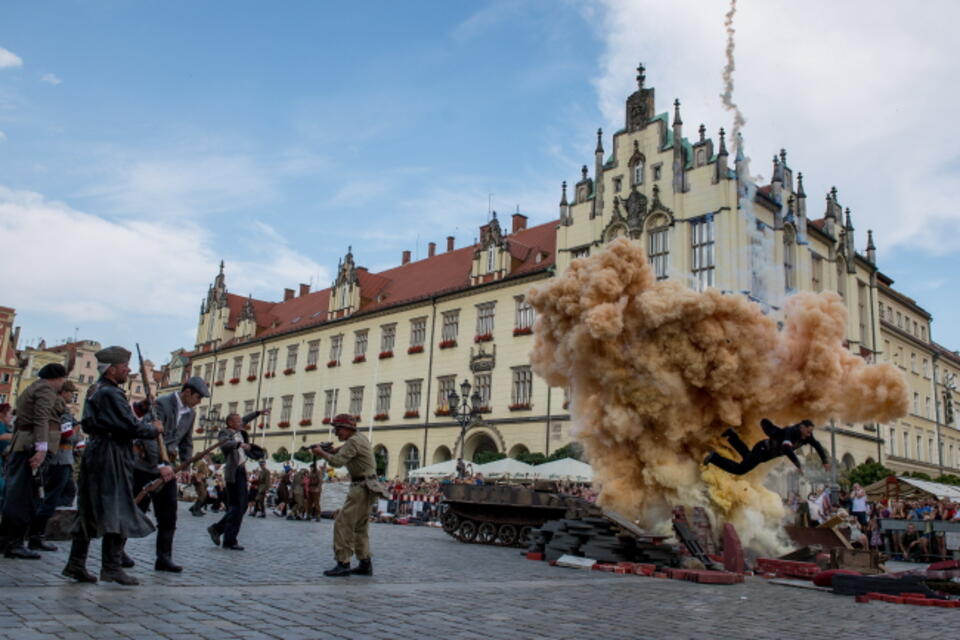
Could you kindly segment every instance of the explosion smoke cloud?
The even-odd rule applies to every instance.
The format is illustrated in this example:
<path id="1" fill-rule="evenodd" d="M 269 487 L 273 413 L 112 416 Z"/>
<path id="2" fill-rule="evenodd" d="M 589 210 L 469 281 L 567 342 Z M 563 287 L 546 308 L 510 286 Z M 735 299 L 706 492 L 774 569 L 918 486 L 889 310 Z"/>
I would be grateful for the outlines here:
<path id="1" fill-rule="evenodd" d="M 526 296 L 538 313 L 532 362 L 535 370 L 553 386 L 571 389 L 572 436 L 583 444 L 601 485 L 601 502 L 651 526 L 668 520 L 672 505 L 704 506 L 719 520 L 734 522 L 745 544 L 774 551 L 783 507 L 779 497 L 761 486 L 769 464 L 743 477 L 733 477 L 715 468 L 701 469 L 704 454 L 725 444 L 719 434 L 732 425 L 749 444 L 762 438 L 758 420 L 767 416 L 781 425 L 809 418 L 821 425 L 831 417 L 842 421 L 889 421 L 905 414 L 908 406 L 907 384 L 901 373 L 890 364 L 871 365 L 842 346 L 847 317 L 842 298 L 832 293 L 800 293 L 787 300 L 783 328 L 742 295 L 726 295 L 713 288 L 699 293 L 673 280 L 657 282 L 642 248 L 635 242 L 619 238 L 598 255 L 573 261 L 566 273 Z"/>

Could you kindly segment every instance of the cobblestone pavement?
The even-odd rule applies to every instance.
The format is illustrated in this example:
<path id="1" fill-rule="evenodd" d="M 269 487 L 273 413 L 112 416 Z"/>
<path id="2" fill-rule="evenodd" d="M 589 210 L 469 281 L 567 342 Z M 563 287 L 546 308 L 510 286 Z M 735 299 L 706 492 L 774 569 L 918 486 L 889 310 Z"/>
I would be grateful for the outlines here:
<path id="1" fill-rule="evenodd" d="M 128 542 L 128 550 L 139 565 L 130 571 L 143 582 L 140 587 L 76 584 L 59 576 L 68 552 L 46 553 L 41 561 L 0 559 L 0 639 L 201 639 L 424 638 L 460 639 L 503 638 L 731 638 L 862 637 L 955 638 L 958 614 L 953 610 L 878 603 L 855 604 L 852 598 L 817 591 L 780 586 L 751 577 L 742 585 L 716 586 L 559 568 L 523 559 L 518 549 L 460 544 L 436 528 L 371 524 L 376 576 L 327 579 L 319 573 L 332 564 L 332 522 L 288 522 L 275 517 L 245 519 L 240 539 L 247 551 L 229 551 L 213 546 L 204 529 L 215 517 L 192 518 L 182 506 L 174 558 L 188 568 L 180 576 L 152 571 L 154 537 Z M 99 544 L 94 543 L 88 567 L 99 569 Z"/>

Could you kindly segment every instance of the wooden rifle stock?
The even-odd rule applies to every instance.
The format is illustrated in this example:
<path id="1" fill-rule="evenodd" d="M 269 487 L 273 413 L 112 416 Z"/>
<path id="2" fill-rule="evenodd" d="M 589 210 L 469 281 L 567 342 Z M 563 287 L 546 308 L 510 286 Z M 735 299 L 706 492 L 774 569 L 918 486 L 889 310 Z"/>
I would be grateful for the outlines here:
<path id="1" fill-rule="evenodd" d="M 152 395 L 146 373 L 145 365 L 138 342 L 136 344 L 137 353 L 139 362 L 139 369 L 142 383 L 145 393 L 146 410 L 152 409 L 155 403 L 155 399 Z M 169 464 L 170 460 L 165 445 L 163 434 L 157 434 L 156 438 L 160 457 L 163 462 Z"/>
<path id="2" fill-rule="evenodd" d="M 227 440 L 217 442 L 199 453 L 192 456 L 189 460 L 182 462 L 174 468 L 174 476 L 178 473 L 189 467 L 226 442 Z M 161 477 L 142 488 L 135 498 L 135 503 L 138 504 L 149 494 L 158 490 L 167 482 Z"/>

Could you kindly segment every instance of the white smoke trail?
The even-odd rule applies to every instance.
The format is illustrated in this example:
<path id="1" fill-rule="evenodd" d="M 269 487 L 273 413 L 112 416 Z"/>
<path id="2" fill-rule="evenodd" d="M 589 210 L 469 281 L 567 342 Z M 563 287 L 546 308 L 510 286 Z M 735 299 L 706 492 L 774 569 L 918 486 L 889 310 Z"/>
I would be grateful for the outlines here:
<path id="1" fill-rule="evenodd" d="M 737 104 L 733 101 L 734 83 L 733 75 L 736 67 L 734 54 L 735 48 L 735 30 L 733 26 L 733 22 L 736 11 L 736 0 L 730 0 L 730 10 L 725 15 L 724 25 L 727 35 L 727 42 L 725 52 L 727 62 L 723 70 L 723 78 L 724 90 L 720 97 L 726 110 L 734 112 L 734 119 L 731 137 L 735 146 L 740 144 L 739 133 L 746 121 Z"/>

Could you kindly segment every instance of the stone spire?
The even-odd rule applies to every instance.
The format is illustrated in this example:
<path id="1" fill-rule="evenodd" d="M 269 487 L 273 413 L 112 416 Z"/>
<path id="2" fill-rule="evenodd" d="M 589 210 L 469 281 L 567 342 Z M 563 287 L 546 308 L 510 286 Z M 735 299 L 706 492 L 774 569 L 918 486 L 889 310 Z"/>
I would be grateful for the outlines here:
<path id="1" fill-rule="evenodd" d="M 560 224 L 566 226 L 567 226 L 573 222 L 570 216 L 570 209 L 567 198 L 567 185 L 566 181 L 562 181 L 562 196 L 559 205 Z"/>
<path id="2" fill-rule="evenodd" d="M 728 159 L 728 151 L 725 142 L 725 130 L 721 127 L 719 131 L 719 150 L 717 155 L 716 170 L 716 181 L 718 182 L 727 177 L 729 172 Z"/>
<path id="3" fill-rule="evenodd" d="M 876 265 L 876 249 L 873 238 L 872 234 L 872 230 L 868 229 L 868 239 L 866 251 L 868 261 L 872 264 Z"/>
<path id="4" fill-rule="evenodd" d="M 847 269 L 849 273 L 856 273 L 855 259 L 854 228 L 851 219 L 851 213 L 849 207 L 845 211 L 844 238 L 845 244 L 845 250 L 847 258 Z"/>
<path id="5" fill-rule="evenodd" d="M 643 64 L 639 62 L 637 69 L 637 74 L 636 79 L 638 87 L 638 91 L 644 89 L 645 75 L 645 68 Z"/>
<path id="6" fill-rule="evenodd" d="M 701 143 L 705 142 L 705 137 L 706 129 L 705 125 L 701 123 L 698 129 L 699 137 L 699 142 Z"/>
<path id="7" fill-rule="evenodd" d="M 686 191 L 685 168 L 685 162 L 683 156 L 683 151 L 682 120 L 680 114 L 680 103 L 679 99 L 675 99 L 674 105 L 675 109 L 673 125 L 673 184 L 674 192 L 681 193 Z"/>
<path id="8" fill-rule="evenodd" d="M 603 211 L 603 160 L 602 129 L 598 127 L 597 134 L 597 144 L 595 152 L 594 194 L 594 198 L 591 211 L 591 218 L 601 216 Z"/>

